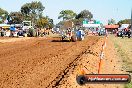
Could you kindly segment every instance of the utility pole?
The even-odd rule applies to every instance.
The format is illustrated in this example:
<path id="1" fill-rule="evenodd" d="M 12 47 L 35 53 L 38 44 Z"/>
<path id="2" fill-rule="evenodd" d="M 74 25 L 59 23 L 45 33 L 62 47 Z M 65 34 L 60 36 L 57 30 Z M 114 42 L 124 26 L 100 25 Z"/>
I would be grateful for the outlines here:
<path id="1" fill-rule="evenodd" d="M 131 33 L 132 31 L 132 7 L 131 9 Z"/>

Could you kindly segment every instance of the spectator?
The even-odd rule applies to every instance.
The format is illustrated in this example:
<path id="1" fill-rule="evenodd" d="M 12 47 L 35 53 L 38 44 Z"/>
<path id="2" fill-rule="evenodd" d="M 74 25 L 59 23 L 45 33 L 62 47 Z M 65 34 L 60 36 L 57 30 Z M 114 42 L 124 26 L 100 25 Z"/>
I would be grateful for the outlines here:
<path id="1" fill-rule="evenodd" d="M 131 36 L 131 32 L 132 31 L 128 30 L 128 38 L 132 37 Z"/>
<path id="2" fill-rule="evenodd" d="M 115 31 L 115 37 L 119 36 L 118 35 L 118 31 L 116 29 Z"/>
<path id="3" fill-rule="evenodd" d="M 3 38 L 4 34 L 4 29 L 2 27 L 1 31 L 1 35 Z"/>
<path id="4" fill-rule="evenodd" d="M 112 33 L 115 34 L 115 30 L 113 30 Z"/>
<path id="5" fill-rule="evenodd" d="M 108 32 L 106 28 L 105 33 L 107 38 L 108 36 Z"/>
<path id="6" fill-rule="evenodd" d="M 14 37 L 15 28 L 16 27 L 12 26 L 10 28 L 10 37 Z"/>
<path id="7" fill-rule="evenodd" d="M 121 32 L 121 37 L 123 38 L 124 37 L 123 32 L 122 30 Z"/>

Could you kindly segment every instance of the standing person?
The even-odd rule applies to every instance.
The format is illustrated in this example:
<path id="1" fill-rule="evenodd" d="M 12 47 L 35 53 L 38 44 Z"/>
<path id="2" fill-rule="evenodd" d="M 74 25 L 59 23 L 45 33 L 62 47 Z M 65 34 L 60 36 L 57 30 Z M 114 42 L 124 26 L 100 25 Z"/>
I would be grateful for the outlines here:
<path id="1" fill-rule="evenodd" d="M 128 31 L 125 27 L 124 32 L 125 33 L 123 34 L 128 35 Z"/>
<path id="2" fill-rule="evenodd" d="M 121 37 L 123 38 L 124 37 L 123 32 L 122 30 L 121 32 Z"/>
<path id="3" fill-rule="evenodd" d="M 116 37 L 118 37 L 118 30 L 116 30 Z"/>
<path id="4" fill-rule="evenodd" d="M 115 30 L 113 30 L 112 33 L 115 34 Z"/>
<path id="5" fill-rule="evenodd" d="M 14 37 L 15 28 L 16 27 L 12 26 L 10 28 L 10 37 Z"/>
<path id="6" fill-rule="evenodd" d="M 131 32 L 132 31 L 128 30 L 128 38 L 132 37 L 131 36 Z"/>
<path id="7" fill-rule="evenodd" d="M 41 37 L 45 36 L 45 28 L 41 28 Z"/>
<path id="8" fill-rule="evenodd" d="M 1 31 L 1 36 L 3 37 L 5 34 L 5 29 L 2 28 Z"/>
<path id="9" fill-rule="evenodd" d="M 41 28 L 38 28 L 38 36 L 40 36 L 41 32 Z"/>
<path id="10" fill-rule="evenodd" d="M 54 29 L 52 27 L 51 31 L 54 35 Z"/>
<path id="11" fill-rule="evenodd" d="M 106 28 L 105 31 L 106 37 L 108 37 L 108 32 Z"/>
<path id="12" fill-rule="evenodd" d="M 47 29 L 47 34 L 49 35 L 50 28 Z"/>
<path id="13" fill-rule="evenodd" d="M 36 29 L 36 37 L 40 36 L 39 35 L 39 30 L 40 30 L 37 26 Z"/>
<path id="14" fill-rule="evenodd" d="M 117 29 L 116 28 L 114 33 L 116 38 L 117 34 Z"/>
<path id="15" fill-rule="evenodd" d="M 70 26 L 67 30 L 67 31 L 70 37 L 71 35 L 71 29 Z"/>

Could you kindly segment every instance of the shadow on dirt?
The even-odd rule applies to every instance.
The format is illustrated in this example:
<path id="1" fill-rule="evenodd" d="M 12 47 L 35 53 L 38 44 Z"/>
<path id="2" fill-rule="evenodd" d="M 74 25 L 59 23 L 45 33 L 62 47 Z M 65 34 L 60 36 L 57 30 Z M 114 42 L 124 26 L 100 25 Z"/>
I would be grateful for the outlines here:
<path id="1" fill-rule="evenodd" d="M 53 40 L 50 42 L 69 42 L 71 41 L 65 40 Z"/>
<path id="2" fill-rule="evenodd" d="M 132 73 L 132 71 L 125 71 L 131 73 Z"/>
<path id="3" fill-rule="evenodd" d="M 62 37 L 54 36 L 56 37 L 51 37 L 54 38 L 60 38 Z"/>
<path id="4" fill-rule="evenodd" d="M 85 53 L 87 54 L 91 54 L 98 57 L 98 53 L 96 52 L 94 53 L 93 51 L 89 50 Z"/>

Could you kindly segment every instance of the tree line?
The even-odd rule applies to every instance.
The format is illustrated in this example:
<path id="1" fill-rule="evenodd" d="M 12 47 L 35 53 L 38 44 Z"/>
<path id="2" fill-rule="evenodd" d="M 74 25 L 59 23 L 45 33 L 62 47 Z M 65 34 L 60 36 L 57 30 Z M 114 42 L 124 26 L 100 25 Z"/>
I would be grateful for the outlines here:
<path id="1" fill-rule="evenodd" d="M 111 20 L 108 20 L 108 25 L 114 24 L 118 24 L 120 26 L 123 24 L 131 24 L 131 19 L 127 19 L 121 20 L 120 21 L 116 23 L 117 22 L 113 19 L 109 19 Z"/>
<path id="2" fill-rule="evenodd" d="M 63 20 L 58 23 L 59 25 L 63 25 L 65 21 L 69 20 L 73 21 L 75 25 L 81 25 L 83 20 L 85 19 L 90 20 L 93 18 L 93 14 L 88 10 L 84 10 L 82 11 L 78 14 L 71 10 L 62 10 L 59 14 L 58 19 L 62 19 Z"/>
<path id="3" fill-rule="evenodd" d="M 59 19 L 63 18 L 62 19 L 62 21 L 61 21 L 57 24 L 63 25 L 64 23 L 64 21 L 71 20 L 75 23 L 74 24 L 78 25 L 81 24 L 83 23 L 81 22 L 85 19 L 90 20 L 93 18 L 93 14 L 88 10 L 84 10 L 82 11 L 78 14 L 77 14 L 71 10 L 62 10 L 59 14 L 58 20 Z M 109 19 L 108 21 L 108 25 L 114 24 L 118 24 L 120 26 L 123 24 L 131 24 L 131 19 L 127 19 L 121 20 L 120 21 L 116 23 L 117 22 L 113 19 Z"/>
<path id="4" fill-rule="evenodd" d="M 5 10 L 1 8 L 0 9 L 0 23 L 2 23 L 7 19 L 9 24 L 18 24 L 23 23 L 21 22 L 25 20 L 29 20 L 31 21 L 36 25 L 41 28 L 47 27 L 52 28 L 54 26 L 54 22 L 53 19 L 49 18 L 48 16 L 44 16 L 43 13 L 43 12 L 45 9 L 45 8 L 41 2 L 39 1 L 33 1 L 30 3 L 26 3 L 23 5 L 21 7 L 20 11 L 16 12 L 11 12 L 9 13 Z M 59 25 L 63 25 L 64 22 L 68 20 L 70 20 L 74 22 L 74 24 L 79 25 L 81 24 L 84 19 L 91 20 L 93 18 L 93 14 L 88 10 L 84 10 L 82 11 L 78 14 L 71 10 L 62 10 L 59 14 L 58 19 L 62 19 L 63 20 L 58 23 Z M 124 19 L 126 20 L 122 20 L 117 23 L 120 25 L 126 23 L 130 23 L 130 19 Z M 108 24 L 115 24 L 115 20 L 113 19 L 109 20 L 108 19 Z"/>
<path id="5" fill-rule="evenodd" d="M 41 28 L 47 27 L 52 28 L 54 24 L 53 23 L 53 19 L 49 18 L 48 16 L 44 16 L 43 13 L 43 12 L 45 8 L 41 2 L 39 1 L 33 1 L 30 3 L 26 3 L 23 5 L 21 7 L 20 11 L 16 12 L 11 12 L 9 13 L 1 8 L 0 9 L 0 16 L 1 20 L 0 18 L 0 23 L 4 23 L 5 20 L 8 20 L 8 24 L 18 24 L 22 23 L 22 21 L 26 20 L 31 21 L 37 26 Z"/>

